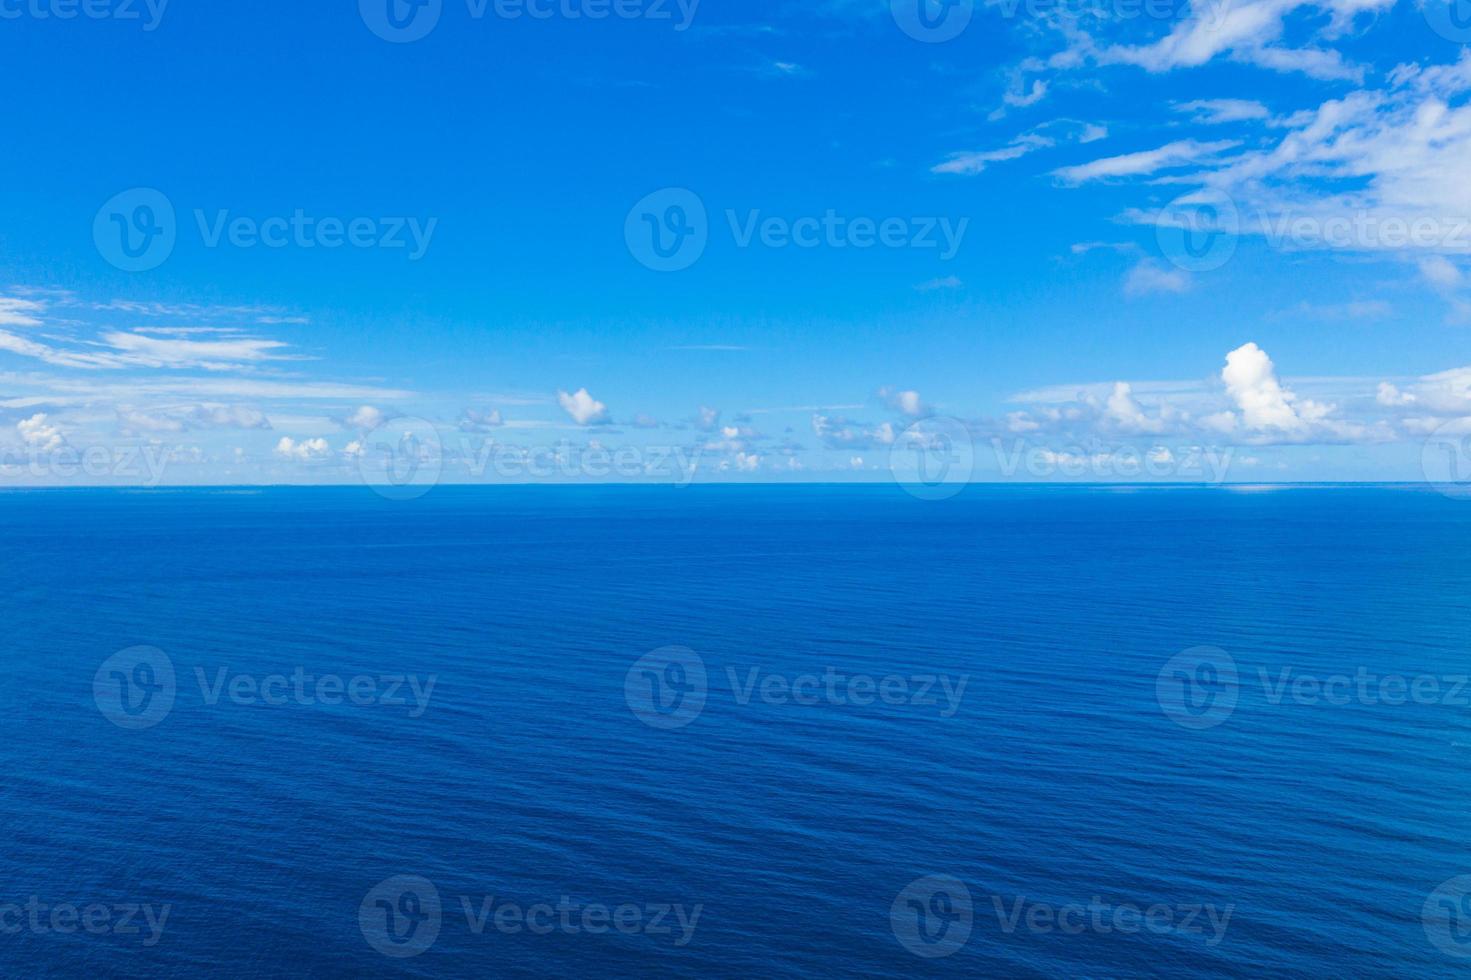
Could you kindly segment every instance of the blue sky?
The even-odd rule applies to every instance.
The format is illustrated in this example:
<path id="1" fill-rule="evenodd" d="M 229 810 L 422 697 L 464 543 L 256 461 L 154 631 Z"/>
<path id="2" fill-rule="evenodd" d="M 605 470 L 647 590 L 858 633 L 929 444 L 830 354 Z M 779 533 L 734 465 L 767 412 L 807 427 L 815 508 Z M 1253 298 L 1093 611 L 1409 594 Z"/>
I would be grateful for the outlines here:
<path id="1" fill-rule="evenodd" d="M 9 83 L 0 187 L 0 480 L 6 483 L 352 483 L 415 432 L 442 480 L 889 480 L 893 457 L 946 429 L 971 445 L 965 471 L 975 479 L 1412 480 L 1471 429 L 1471 229 L 1471 62 L 1457 10 L 1398 0 L 1006 3 L 533 0 L 221 5 L 133 0 L 0 0 L 0 49 Z"/>

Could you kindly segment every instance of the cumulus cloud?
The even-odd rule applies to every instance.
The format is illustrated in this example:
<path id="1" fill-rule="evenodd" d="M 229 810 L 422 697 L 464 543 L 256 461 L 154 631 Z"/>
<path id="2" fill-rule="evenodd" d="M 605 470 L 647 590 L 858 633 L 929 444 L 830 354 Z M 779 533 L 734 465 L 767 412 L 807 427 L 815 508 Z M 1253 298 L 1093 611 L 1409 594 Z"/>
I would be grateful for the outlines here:
<path id="1" fill-rule="evenodd" d="M 47 414 L 39 413 L 16 423 L 16 429 L 21 439 L 29 449 L 41 453 L 51 453 L 63 448 L 67 443 L 61 429 L 56 425 L 51 423 Z"/>
<path id="2" fill-rule="evenodd" d="M 890 409 L 910 418 L 918 419 L 927 417 L 933 414 L 931 408 L 923 402 L 919 392 L 914 390 L 902 390 L 892 387 L 885 387 L 878 390 L 878 395 Z"/>
<path id="3" fill-rule="evenodd" d="M 1246 343 L 1229 352 L 1215 382 L 1120 382 L 1054 387 L 1015 395 L 1011 401 L 1031 404 L 986 425 L 994 432 L 1044 443 L 1066 441 L 1072 446 L 1090 442 L 1169 436 L 1237 445 L 1380 443 L 1405 437 L 1395 424 L 1371 412 L 1413 404 L 1418 411 L 1431 411 L 1430 405 L 1461 406 L 1471 412 L 1471 368 L 1418 379 L 1412 391 L 1402 392 L 1391 384 L 1381 385 L 1377 401 L 1358 379 L 1315 379 L 1315 387 L 1343 391 L 1354 406 L 1354 415 L 1343 414 L 1338 404 L 1301 395 L 1281 380 L 1271 358 L 1256 343 Z"/>
<path id="4" fill-rule="evenodd" d="M 488 412 L 483 412 L 467 408 L 462 413 L 458 423 L 458 428 L 464 432 L 484 432 L 503 427 L 505 423 L 499 409 L 493 409 Z"/>
<path id="5" fill-rule="evenodd" d="M 721 414 L 720 410 L 702 405 L 693 421 L 695 426 L 702 431 L 713 431 L 719 426 Z"/>
<path id="6" fill-rule="evenodd" d="M 277 456 L 286 459 L 301 462 L 312 462 L 324 460 L 331 456 L 331 449 L 326 439 L 318 437 L 297 442 L 289 437 L 282 437 L 276 446 L 274 451 Z"/>
<path id="7" fill-rule="evenodd" d="M 1250 342 L 1228 353 L 1221 377 L 1246 426 L 1257 430 L 1274 429 L 1286 432 L 1297 432 L 1322 419 L 1331 411 L 1331 407 L 1310 401 L 1299 401 L 1293 393 L 1283 387 L 1277 377 L 1274 364 L 1265 352 L 1254 342 Z"/>
<path id="8" fill-rule="evenodd" d="M 1133 396 L 1132 386 L 1125 382 L 1117 382 L 1105 403 L 1104 418 L 1116 428 L 1126 433 L 1161 433 L 1170 428 L 1172 411 L 1168 406 L 1163 406 L 1158 415 L 1151 418 Z"/>
<path id="9" fill-rule="evenodd" d="M 592 397 L 585 387 L 572 394 L 558 390 L 558 402 L 565 412 L 579 425 L 585 426 L 609 423 L 610 419 L 605 405 Z"/>
<path id="10" fill-rule="evenodd" d="M 243 405 L 215 403 L 200 403 L 142 408 L 126 405 L 117 406 L 118 427 L 123 433 L 135 435 L 151 433 L 225 429 L 272 429 L 270 421 L 259 409 Z"/>
<path id="11" fill-rule="evenodd" d="M 1415 404 L 1417 399 L 1414 394 L 1402 391 L 1394 384 L 1387 382 L 1382 382 L 1378 385 L 1376 400 L 1378 404 L 1388 407 L 1403 407 Z"/>
<path id="12" fill-rule="evenodd" d="M 840 417 L 831 417 L 821 414 L 814 414 L 811 421 L 813 432 L 826 447 L 836 449 L 866 449 L 878 445 L 889 446 L 895 441 L 896 433 L 893 424 L 885 422 L 873 427 Z"/>
<path id="13" fill-rule="evenodd" d="M 388 417 L 381 409 L 370 405 L 362 405 L 344 420 L 345 427 L 365 432 L 370 432 L 381 426 Z"/>

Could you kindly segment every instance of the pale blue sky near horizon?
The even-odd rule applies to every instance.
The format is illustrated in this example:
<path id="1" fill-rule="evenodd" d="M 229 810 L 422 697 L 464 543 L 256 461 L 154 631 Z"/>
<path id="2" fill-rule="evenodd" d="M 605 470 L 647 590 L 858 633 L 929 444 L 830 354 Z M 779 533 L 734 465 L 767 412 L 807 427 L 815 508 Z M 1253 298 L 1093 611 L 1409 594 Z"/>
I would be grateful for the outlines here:
<path id="1" fill-rule="evenodd" d="M 148 482 L 147 453 L 174 484 L 351 483 L 408 430 L 438 441 L 444 480 L 519 482 L 538 457 L 568 480 L 888 480 L 894 455 L 963 432 L 974 479 L 1415 480 L 1466 450 L 1471 427 L 1471 186 L 1463 179 L 1471 153 L 1471 13 L 1464 0 L 1253 0 L 940 3 L 935 0 L 740 4 L 718 0 L 379 0 L 307 9 L 276 2 L 237 8 L 139 0 L 0 0 L 0 51 L 12 79 L 0 180 L 0 484 Z"/>

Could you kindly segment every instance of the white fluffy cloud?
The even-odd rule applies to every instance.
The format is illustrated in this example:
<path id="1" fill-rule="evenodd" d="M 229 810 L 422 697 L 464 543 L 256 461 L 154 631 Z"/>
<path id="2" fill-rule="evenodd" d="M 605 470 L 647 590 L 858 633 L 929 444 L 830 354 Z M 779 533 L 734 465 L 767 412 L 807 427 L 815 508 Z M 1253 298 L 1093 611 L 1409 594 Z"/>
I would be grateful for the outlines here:
<path id="1" fill-rule="evenodd" d="M 562 391 L 558 391 L 558 401 L 563 410 L 579 425 L 591 425 L 607 423 L 609 418 L 606 406 L 592 397 L 585 387 L 572 394 Z"/>
<path id="2" fill-rule="evenodd" d="M 892 387 L 884 387 L 879 390 L 878 395 L 890 409 L 910 418 L 918 419 L 927 417 L 933 414 L 931 408 L 925 404 L 919 392 L 915 390 L 902 390 Z"/>
<path id="3" fill-rule="evenodd" d="M 345 427 L 365 432 L 370 432 L 377 429 L 387 419 L 387 415 L 379 408 L 369 405 L 363 405 L 356 409 L 354 413 L 345 420 Z"/>
<path id="4" fill-rule="evenodd" d="M 193 404 L 143 408 L 127 405 L 117 406 L 119 429 L 126 434 L 138 434 L 223 429 L 271 429 L 271 424 L 263 412 L 250 406 L 218 403 Z"/>
<path id="5" fill-rule="evenodd" d="M 1416 412 L 1447 411 L 1456 405 L 1471 413 L 1471 368 L 1420 378 L 1408 392 L 1387 383 L 1380 385 L 1377 396 L 1358 379 L 1316 379 L 1314 386 L 1342 392 L 1354 408 L 1346 414 L 1337 404 L 1302 396 L 1281 380 L 1271 359 L 1257 343 L 1245 343 L 1228 353 L 1216 383 L 1162 382 L 1122 382 L 1054 387 L 1020 394 L 1011 399 L 1030 407 L 1009 413 L 992 427 L 998 432 L 1041 442 L 1068 440 L 1072 445 L 1165 436 L 1239 445 L 1380 443 L 1410 437 L 1414 431 L 1408 421 L 1383 417 L 1386 408 L 1401 416 L 1411 404 Z"/>
<path id="6" fill-rule="evenodd" d="M 493 409 L 487 412 L 483 412 L 467 408 L 462 413 L 458 423 L 459 429 L 464 432 L 484 432 L 503 427 L 505 423 L 501 413 L 498 409 Z"/>
<path id="7" fill-rule="evenodd" d="M 319 437 L 300 441 L 296 441 L 288 437 L 282 437 L 275 448 L 275 455 L 290 460 L 305 462 L 321 461 L 331 456 L 331 449 L 326 439 Z"/>
<path id="8" fill-rule="evenodd" d="M 1258 430 L 1273 429 L 1290 433 L 1300 432 L 1329 414 L 1331 407 L 1310 401 L 1299 401 L 1293 393 L 1282 386 L 1277 377 L 1275 367 L 1268 355 L 1256 343 L 1248 343 L 1228 353 L 1221 375 L 1228 394 L 1240 412 L 1242 420 L 1248 428 Z"/>
<path id="9" fill-rule="evenodd" d="M 813 431 L 826 447 L 836 449 L 866 449 L 878 445 L 892 445 L 896 437 L 894 426 L 887 422 L 872 427 L 840 417 L 831 417 L 821 414 L 814 414 L 811 421 Z"/>
<path id="10" fill-rule="evenodd" d="M 703 431 L 713 431 L 719 426 L 721 414 L 720 410 L 706 406 L 701 406 L 694 421 L 695 426 Z"/>
<path id="11" fill-rule="evenodd" d="M 27 447 L 37 452 L 48 453 L 61 449 L 66 445 L 66 440 L 60 428 L 50 422 L 47 413 L 38 413 L 31 417 L 20 421 L 15 426 L 20 437 Z"/>
<path id="12" fill-rule="evenodd" d="M 1151 418 L 1134 397 L 1131 385 L 1124 382 L 1117 382 L 1105 405 L 1105 418 L 1121 431 L 1129 433 L 1161 433 L 1170 428 L 1174 411 L 1167 405 L 1162 406 L 1158 414 Z"/>

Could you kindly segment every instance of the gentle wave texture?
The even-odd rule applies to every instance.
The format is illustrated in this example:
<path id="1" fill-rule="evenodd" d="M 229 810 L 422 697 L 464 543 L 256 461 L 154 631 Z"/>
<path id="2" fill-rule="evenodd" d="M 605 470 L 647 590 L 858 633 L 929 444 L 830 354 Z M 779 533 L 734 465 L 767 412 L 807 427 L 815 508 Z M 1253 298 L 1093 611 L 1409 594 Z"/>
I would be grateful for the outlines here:
<path id="1" fill-rule="evenodd" d="M 0 965 L 14 976 L 873 976 L 1164 977 L 1461 976 L 1459 898 L 1434 899 L 1443 882 L 1471 872 L 1471 692 L 1451 689 L 1471 668 L 1471 505 L 1414 487 L 968 489 L 949 501 L 917 500 L 896 487 L 440 488 L 416 501 L 387 501 L 365 489 L 0 494 L 7 652 L 1 688 Z M 401 931 L 425 907 L 382 892 L 400 930 L 386 941 L 363 924 L 387 916 L 373 889 L 402 875 L 432 884 L 440 906 L 432 944 Z M 374 682 L 335 704 L 258 696 L 267 678 L 294 674 Z M 176 673 L 173 705 L 157 720 L 122 685 L 162 685 L 136 664 L 161 654 Z M 939 906 L 896 900 L 927 875 L 962 883 Z M 95 910 L 94 931 L 50 917 L 65 904 Z M 1420 697 L 1400 697 L 1391 676 L 1421 680 Z M 554 906 L 533 932 L 523 917 L 536 905 Z M 435 678 L 422 711 L 408 685 Z M 1182 675 L 1204 686 L 1172 703 Z M 169 915 L 152 936 L 143 907 Z M 1441 936 L 1425 905 L 1451 916 Z M 139 932 L 119 927 L 129 905 Z"/>

